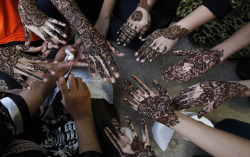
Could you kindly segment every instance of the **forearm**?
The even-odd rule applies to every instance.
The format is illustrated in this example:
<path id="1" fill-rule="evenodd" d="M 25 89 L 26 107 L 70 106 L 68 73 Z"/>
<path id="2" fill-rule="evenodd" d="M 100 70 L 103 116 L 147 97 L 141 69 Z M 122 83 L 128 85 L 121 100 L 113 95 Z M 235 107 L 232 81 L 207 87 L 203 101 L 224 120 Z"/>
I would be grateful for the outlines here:
<path id="1" fill-rule="evenodd" d="M 157 0 L 140 0 L 139 5 L 138 3 L 138 7 L 139 7 L 146 9 L 149 13 L 150 11 L 154 5 Z"/>
<path id="2" fill-rule="evenodd" d="M 191 32 L 202 25 L 214 19 L 215 17 L 211 11 L 207 8 L 205 6 L 201 5 L 195 10 L 191 13 L 189 14 L 181 20 L 174 25 L 178 25 L 189 30 L 188 31 L 186 34 L 190 33 Z"/>
<path id="3" fill-rule="evenodd" d="M 223 61 L 225 60 L 233 54 L 245 47 L 249 45 L 250 43 L 250 22 L 248 22 L 248 23 L 236 32 L 226 40 L 221 43 L 218 45 L 212 48 L 214 50 L 224 50 L 223 54 L 223 58 L 222 56 L 221 61 Z"/>
<path id="4" fill-rule="evenodd" d="M 249 156 L 250 150 L 250 141 L 234 135 L 214 128 L 210 127 L 187 116 L 179 112 L 176 112 L 176 114 L 179 118 L 180 123 L 172 127 L 171 128 L 181 135 L 186 138 L 209 153 L 214 156 L 223 156 L 227 157 L 234 156 L 239 156 L 243 157 L 245 156 Z"/>
<path id="5" fill-rule="evenodd" d="M 31 86 L 31 90 L 26 89 L 22 91 L 19 95 L 22 96 L 26 103 L 27 103 L 30 113 L 31 116 L 38 110 L 47 97 L 52 91 L 56 84 L 56 79 L 55 77 L 51 75 L 47 75 L 46 78 L 48 78 L 48 82 L 45 83 L 45 82 L 35 80 L 32 84 Z"/>
<path id="6" fill-rule="evenodd" d="M 51 0 L 52 3 L 57 9 L 65 18 L 74 28 L 79 34 L 84 34 L 87 30 L 90 31 L 94 31 L 94 29 L 88 29 L 93 27 L 84 14 L 83 14 L 75 1 L 76 0 L 63 0 L 59 1 L 55 0 Z"/>
<path id="7" fill-rule="evenodd" d="M 79 150 L 79 154 L 83 153 L 84 152 L 90 151 L 94 151 L 102 153 L 101 146 L 100 148 L 99 141 L 97 135 L 95 126 L 94 121 L 92 116 L 90 116 L 90 117 L 79 120 L 75 120 L 75 123 L 77 131 L 78 140 Z"/>
<path id="8" fill-rule="evenodd" d="M 110 19 L 112 15 L 113 11 L 115 5 L 117 0 L 104 0 L 101 11 L 100 12 L 99 18 L 104 19 Z"/>

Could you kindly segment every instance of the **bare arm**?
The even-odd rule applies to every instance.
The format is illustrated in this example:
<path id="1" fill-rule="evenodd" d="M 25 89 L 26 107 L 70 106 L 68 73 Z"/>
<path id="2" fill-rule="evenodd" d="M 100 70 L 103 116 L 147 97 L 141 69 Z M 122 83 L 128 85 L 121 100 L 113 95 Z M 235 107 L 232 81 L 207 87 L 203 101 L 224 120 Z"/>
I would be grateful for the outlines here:
<path id="1" fill-rule="evenodd" d="M 227 58 L 241 49 L 249 45 L 250 43 L 250 22 L 248 22 L 248 23 L 236 32 L 226 40 L 221 43 L 213 48 L 211 49 L 216 50 L 224 50 L 223 55 L 222 59 L 221 57 L 221 62 L 222 62 L 227 59 Z"/>
<path id="2" fill-rule="evenodd" d="M 250 152 L 250 141 L 240 137 L 234 135 L 205 125 L 193 119 L 186 116 L 179 112 L 176 112 L 176 114 L 179 118 L 177 119 L 181 122 L 177 125 L 170 127 L 174 130 L 186 138 L 209 153 L 214 156 L 229 157 L 238 156 L 245 157 L 249 156 Z"/>

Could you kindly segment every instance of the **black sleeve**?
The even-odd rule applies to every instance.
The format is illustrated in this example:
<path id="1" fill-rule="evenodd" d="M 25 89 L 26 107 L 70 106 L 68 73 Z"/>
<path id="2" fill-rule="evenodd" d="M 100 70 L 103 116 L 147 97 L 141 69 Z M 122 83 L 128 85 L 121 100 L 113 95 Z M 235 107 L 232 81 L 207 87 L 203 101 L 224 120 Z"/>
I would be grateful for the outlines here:
<path id="1" fill-rule="evenodd" d="M 94 151 L 89 151 L 87 152 L 82 153 L 77 157 L 102 157 L 102 154 L 98 152 Z"/>
<path id="2" fill-rule="evenodd" d="M 203 5 L 207 7 L 216 17 L 216 18 L 220 19 L 222 18 L 232 11 L 232 6 L 230 2 L 230 0 L 204 0 L 202 4 Z"/>
<path id="3" fill-rule="evenodd" d="M 25 101 L 20 95 L 15 95 L 8 97 L 13 100 L 17 106 L 21 114 L 23 121 L 23 128 L 25 128 L 29 125 L 30 117 L 30 112 L 26 102 Z"/>

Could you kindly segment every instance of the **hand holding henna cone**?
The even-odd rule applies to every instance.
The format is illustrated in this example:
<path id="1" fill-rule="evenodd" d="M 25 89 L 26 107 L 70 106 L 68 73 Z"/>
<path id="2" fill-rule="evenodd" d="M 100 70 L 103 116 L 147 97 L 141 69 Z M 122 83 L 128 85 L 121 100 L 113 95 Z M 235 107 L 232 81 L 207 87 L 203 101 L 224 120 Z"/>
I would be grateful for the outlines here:
<path id="1" fill-rule="evenodd" d="M 244 96 L 247 91 L 249 90 L 246 86 L 241 84 L 237 82 L 215 81 L 205 81 L 197 84 L 193 86 L 187 88 L 181 91 L 179 96 L 175 97 L 173 100 L 176 106 L 176 110 L 183 109 L 187 109 L 192 107 L 201 106 L 205 106 L 198 114 L 199 119 L 200 118 L 210 111 L 217 108 L 221 104 L 228 99 L 238 97 Z"/>
<path id="2" fill-rule="evenodd" d="M 125 122 L 129 130 L 130 134 L 132 137 L 132 142 L 120 127 L 119 123 L 114 119 L 112 119 L 112 122 L 117 134 L 118 134 L 120 140 L 111 132 L 109 128 L 106 127 L 104 130 L 106 134 L 112 143 L 116 148 L 122 157 L 137 157 L 141 156 L 148 157 L 156 157 L 155 153 L 154 152 L 151 148 L 147 126 L 145 120 L 143 120 L 141 121 L 143 137 L 143 141 L 140 140 L 134 127 L 132 123 L 130 118 L 127 116 L 125 116 Z"/>
<path id="3" fill-rule="evenodd" d="M 140 87 L 140 89 L 135 86 L 130 82 L 128 80 L 124 80 L 124 84 L 125 83 L 127 87 L 122 87 L 123 91 L 128 94 L 130 98 L 134 101 L 134 103 L 125 98 L 123 99 L 125 103 L 137 111 L 141 114 L 161 123 L 164 124 L 169 127 L 169 126 L 173 126 L 179 123 L 178 118 L 175 114 L 174 111 L 174 107 L 172 103 L 172 101 L 166 89 L 163 88 L 158 82 L 154 81 L 153 80 L 153 85 L 159 93 L 160 94 L 156 94 L 149 89 L 139 78 L 134 75 L 133 74 L 133 78 Z"/>

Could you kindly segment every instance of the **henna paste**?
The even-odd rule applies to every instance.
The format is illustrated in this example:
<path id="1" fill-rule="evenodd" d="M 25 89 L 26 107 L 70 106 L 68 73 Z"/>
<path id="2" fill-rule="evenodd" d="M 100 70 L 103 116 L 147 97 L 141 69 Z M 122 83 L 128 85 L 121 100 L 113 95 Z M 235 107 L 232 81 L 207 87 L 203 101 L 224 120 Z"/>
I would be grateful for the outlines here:
<path id="1" fill-rule="evenodd" d="M 143 16 L 143 13 L 140 11 L 136 11 L 132 13 L 134 14 L 131 15 L 131 19 L 134 21 L 141 21 Z"/>

